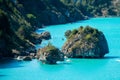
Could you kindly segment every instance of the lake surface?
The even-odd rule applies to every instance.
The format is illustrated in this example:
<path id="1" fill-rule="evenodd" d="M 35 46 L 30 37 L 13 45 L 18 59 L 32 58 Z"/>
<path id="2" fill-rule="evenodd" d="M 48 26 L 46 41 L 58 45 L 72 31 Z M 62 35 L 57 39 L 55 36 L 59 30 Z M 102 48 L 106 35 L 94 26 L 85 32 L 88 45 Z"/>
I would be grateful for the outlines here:
<path id="1" fill-rule="evenodd" d="M 52 35 L 52 39 L 48 41 L 42 41 L 44 42 L 40 45 L 36 45 L 37 48 L 43 47 L 43 46 L 47 45 L 48 42 L 50 42 L 54 45 L 60 49 L 62 49 L 61 48 L 63 44 L 66 40 L 64 36 L 64 32 L 67 30 L 77 28 L 81 26 L 85 26 L 89 25 L 98 29 L 102 31 L 105 35 L 109 45 L 109 54 L 106 55 L 104 59 L 71 59 L 71 62 L 69 63 L 63 63 L 55 65 L 51 65 L 43 64 L 35 59 L 34 60 L 29 62 L 25 61 L 19 61 L 13 60 L 0 63 L 0 80 L 120 80 L 120 17 L 116 17 L 114 18 L 93 18 L 89 20 L 81 21 L 75 23 L 71 23 L 62 25 L 56 25 L 48 26 L 42 29 L 37 30 L 37 31 L 35 32 L 40 33 L 44 31 L 50 31 L 51 35 Z"/>

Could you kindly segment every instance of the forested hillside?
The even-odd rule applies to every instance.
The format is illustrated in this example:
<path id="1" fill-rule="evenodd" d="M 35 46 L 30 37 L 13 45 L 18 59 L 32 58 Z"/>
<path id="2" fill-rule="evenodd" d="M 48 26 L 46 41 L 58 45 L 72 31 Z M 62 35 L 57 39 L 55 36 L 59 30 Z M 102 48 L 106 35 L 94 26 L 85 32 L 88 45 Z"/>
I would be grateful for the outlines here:
<path id="1" fill-rule="evenodd" d="M 120 1 L 118 0 L 0 0 L 0 56 L 13 56 L 15 52 L 15 54 L 25 54 L 29 52 L 34 52 L 35 50 L 34 44 L 37 42 L 35 42 L 36 38 L 36 34 L 34 34 L 35 29 L 39 28 L 45 25 L 61 24 L 69 22 L 72 22 L 80 20 L 88 19 L 92 17 L 105 16 L 119 16 L 120 14 Z"/>
<path id="2" fill-rule="evenodd" d="M 25 17 L 22 15 L 16 7 L 15 3 L 14 5 L 10 0 L 0 0 L 0 57 L 3 56 L 5 57 L 14 56 L 14 54 L 25 54 L 25 52 L 29 50 L 29 51 L 33 51 L 29 49 L 32 47 L 34 50 L 34 45 L 33 45 L 35 37 L 32 36 L 34 29 L 28 21 L 26 21 Z"/>
<path id="3" fill-rule="evenodd" d="M 44 23 L 44 25 L 59 24 L 63 23 L 72 22 L 80 20 L 87 19 L 91 17 L 106 16 L 119 16 L 120 14 L 120 8 L 118 7 L 120 2 L 119 0 L 29 0 L 31 1 L 27 0 L 18 0 L 16 4 L 21 6 L 20 9 L 20 11 L 26 15 L 27 19 L 33 24 L 37 26 L 43 25 Z"/>

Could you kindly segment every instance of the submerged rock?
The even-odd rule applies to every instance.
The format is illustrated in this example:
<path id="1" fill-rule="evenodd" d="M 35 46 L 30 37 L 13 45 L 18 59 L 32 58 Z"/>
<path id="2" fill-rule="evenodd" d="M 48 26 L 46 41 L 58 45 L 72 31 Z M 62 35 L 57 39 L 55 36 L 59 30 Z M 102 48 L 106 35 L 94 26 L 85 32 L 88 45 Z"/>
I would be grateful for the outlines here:
<path id="1" fill-rule="evenodd" d="M 74 29 L 73 31 L 69 31 L 69 35 L 66 35 L 67 39 L 67 40 L 63 47 L 62 48 L 62 52 L 68 57 L 76 58 L 80 57 L 87 58 L 97 58 L 104 57 L 105 54 L 109 52 L 108 45 L 105 37 L 103 33 L 102 32 L 97 30 L 97 29 L 87 26 L 88 27 L 81 27 L 78 29 Z"/>
<path id="2" fill-rule="evenodd" d="M 59 49 L 55 47 L 50 44 L 47 45 L 47 46 L 43 48 L 38 50 L 37 54 L 37 58 L 44 63 L 51 64 L 56 64 L 57 61 L 63 61 L 64 59 L 64 55 Z"/>

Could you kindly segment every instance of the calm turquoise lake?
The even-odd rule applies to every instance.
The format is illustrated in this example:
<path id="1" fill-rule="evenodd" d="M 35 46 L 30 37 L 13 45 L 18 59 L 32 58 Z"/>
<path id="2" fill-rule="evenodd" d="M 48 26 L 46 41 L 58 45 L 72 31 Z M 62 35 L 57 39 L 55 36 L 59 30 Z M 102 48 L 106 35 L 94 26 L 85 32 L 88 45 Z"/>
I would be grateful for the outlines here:
<path id="1" fill-rule="evenodd" d="M 120 17 L 117 17 L 113 18 L 93 18 L 88 20 L 80 21 L 73 23 L 64 24 L 60 25 L 56 25 L 46 26 L 46 27 L 42 29 L 39 29 L 35 32 L 40 33 L 44 31 L 48 31 L 51 33 L 52 37 L 52 39 L 48 41 L 43 41 L 41 45 L 36 45 L 36 48 L 44 47 L 49 42 L 50 42 L 54 45 L 60 49 L 62 49 L 61 48 L 63 44 L 66 40 L 64 36 L 64 32 L 67 30 L 77 28 L 81 26 L 85 26 L 89 25 L 98 29 L 102 31 L 105 35 L 108 42 L 109 48 L 110 53 L 106 55 L 105 58 L 101 59 L 71 59 L 71 62 L 67 63 L 63 63 L 55 65 L 51 65 L 43 64 L 39 61 L 35 59 L 29 62 L 25 61 L 21 61 L 11 60 L 3 62 L 0 62 L 0 80 L 120 80 Z"/>

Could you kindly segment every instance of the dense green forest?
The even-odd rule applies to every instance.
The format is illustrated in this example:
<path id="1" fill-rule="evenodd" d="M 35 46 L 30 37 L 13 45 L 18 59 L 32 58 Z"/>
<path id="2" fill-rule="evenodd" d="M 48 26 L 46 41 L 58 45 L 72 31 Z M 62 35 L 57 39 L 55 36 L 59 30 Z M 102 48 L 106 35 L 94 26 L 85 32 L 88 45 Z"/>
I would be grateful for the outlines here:
<path id="1" fill-rule="evenodd" d="M 72 22 L 80 20 L 88 19 L 92 17 L 97 17 L 102 16 L 106 17 L 107 16 L 119 16 L 120 14 L 120 1 L 118 0 L 0 0 L 0 57 L 5 56 L 5 57 L 14 56 L 14 54 L 25 54 L 30 52 L 34 52 L 36 51 L 34 45 L 36 42 L 36 36 L 38 35 L 33 32 L 38 28 L 41 28 L 43 24 L 44 25 L 63 24 L 63 23 Z"/>

